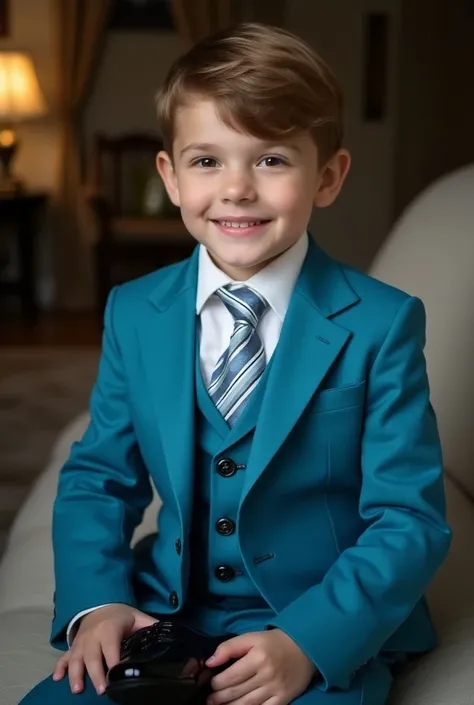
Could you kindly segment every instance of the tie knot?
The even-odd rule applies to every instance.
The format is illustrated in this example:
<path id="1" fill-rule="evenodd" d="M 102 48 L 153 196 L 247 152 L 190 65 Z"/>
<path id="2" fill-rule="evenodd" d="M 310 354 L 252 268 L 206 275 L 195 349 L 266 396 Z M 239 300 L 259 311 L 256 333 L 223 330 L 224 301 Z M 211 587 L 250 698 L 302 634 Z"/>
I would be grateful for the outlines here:
<path id="1" fill-rule="evenodd" d="M 260 319 L 268 307 L 268 302 L 257 292 L 248 286 L 241 284 L 229 284 L 216 290 L 216 295 L 220 298 L 233 317 L 235 322 L 241 321 L 251 325 L 255 329 Z"/>

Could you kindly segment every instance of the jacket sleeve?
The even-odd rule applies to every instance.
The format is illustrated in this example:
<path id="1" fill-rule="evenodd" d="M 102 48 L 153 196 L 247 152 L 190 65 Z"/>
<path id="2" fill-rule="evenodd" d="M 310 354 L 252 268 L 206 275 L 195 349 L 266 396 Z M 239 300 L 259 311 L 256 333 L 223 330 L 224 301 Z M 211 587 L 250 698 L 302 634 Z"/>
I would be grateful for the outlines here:
<path id="1" fill-rule="evenodd" d="M 429 399 L 429 388 L 423 351 L 425 340 L 425 311 L 420 299 L 408 297 L 399 310 L 377 355 L 368 378 L 367 407 L 361 443 L 362 484 L 359 509 L 367 527 L 354 545 L 343 551 L 321 582 L 305 592 L 280 612 L 268 626 L 279 628 L 288 634 L 315 664 L 322 677 L 319 688 L 348 688 L 356 670 L 376 655 L 389 637 L 406 619 L 422 596 L 448 551 L 451 533 L 445 522 L 442 456 L 436 421 Z"/>
<path id="2" fill-rule="evenodd" d="M 152 498 L 151 484 L 138 447 L 131 418 L 126 378 L 119 347 L 114 332 L 115 301 L 117 288 L 109 295 L 105 315 L 102 350 L 97 378 L 90 401 L 90 423 L 81 441 L 73 444 L 69 457 L 60 473 L 58 489 L 53 511 L 53 539 L 55 582 L 55 607 L 50 644 L 59 649 L 67 649 L 66 633 L 68 625 L 75 615 L 87 609 L 106 603 L 124 603 L 136 606 L 132 581 L 132 552 L 130 544 L 134 529 L 141 521 L 144 510 Z"/>

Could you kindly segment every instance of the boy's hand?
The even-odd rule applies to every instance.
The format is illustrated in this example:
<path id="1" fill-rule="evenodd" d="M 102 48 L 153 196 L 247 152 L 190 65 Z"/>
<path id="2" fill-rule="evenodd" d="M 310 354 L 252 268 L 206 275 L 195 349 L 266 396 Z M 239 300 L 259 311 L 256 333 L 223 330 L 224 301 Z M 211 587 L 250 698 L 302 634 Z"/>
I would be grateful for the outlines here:
<path id="1" fill-rule="evenodd" d="M 121 640 L 139 629 L 154 624 L 157 620 L 128 605 L 117 604 L 100 608 L 88 614 L 81 619 L 79 628 L 71 647 L 57 662 L 53 675 L 53 680 L 61 680 L 68 671 L 70 685 L 72 693 L 80 693 L 84 687 L 84 673 L 86 669 L 98 694 L 104 694 L 106 683 L 103 663 L 104 659 L 109 669 L 119 662 Z"/>
<path id="2" fill-rule="evenodd" d="M 286 705 L 305 691 L 317 671 L 316 667 L 291 638 L 278 628 L 269 631 L 249 633 L 225 641 L 217 649 L 213 657 L 206 662 L 211 667 L 222 665 L 232 658 L 238 658 L 237 662 L 213 678 L 211 682 L 214 692 L 208 699 L 208 705 L 219 705 L 230 703 L 234 705 L 260 705 L 271 699 L 273 705 Z"/>

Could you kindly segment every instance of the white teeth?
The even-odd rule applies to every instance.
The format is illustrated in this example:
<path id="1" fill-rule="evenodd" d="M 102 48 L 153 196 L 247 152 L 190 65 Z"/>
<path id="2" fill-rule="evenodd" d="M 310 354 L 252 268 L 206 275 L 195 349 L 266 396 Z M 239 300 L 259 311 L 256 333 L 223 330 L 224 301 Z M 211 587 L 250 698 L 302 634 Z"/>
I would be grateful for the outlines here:
<path id="1" fill-rule="evenodd" d="M 245 228 L 257 225 L 259 225 L 262 221 L 237 222 L 232 221 L 218 221 L 220 222 L 222 226 L 226 227 L 239 228 Z"/>

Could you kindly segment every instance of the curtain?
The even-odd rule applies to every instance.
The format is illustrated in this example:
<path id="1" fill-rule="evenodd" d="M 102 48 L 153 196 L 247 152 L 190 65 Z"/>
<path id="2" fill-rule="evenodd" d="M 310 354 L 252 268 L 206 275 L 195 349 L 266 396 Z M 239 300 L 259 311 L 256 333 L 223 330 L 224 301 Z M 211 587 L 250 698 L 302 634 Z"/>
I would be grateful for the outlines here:
<path id="1" fill-rule="evenodd" d="M 208 35 L 231 24 L 233 20 L 232 0 L 171 0 L 173 15 L 177 29 L 181 37 L 189 44 L 193 44 Z"/>
<path id="2" fill-rule="evenodd" d="M 91 288 L 89 244 L 81 241 L 81 196 L 82 190 L 81 117 L 92 85 L 97 63 L 103 44 L 111 0 L 54 0 L 54 6 L 58 55 L 58 105 L 60 136 L 59 160 L 55 209 L 57 220 L 55 231 L 54 258 L 57 303 L 64 308 L 77 307 L 84 303 L 84 292 Z"/>

